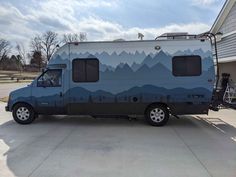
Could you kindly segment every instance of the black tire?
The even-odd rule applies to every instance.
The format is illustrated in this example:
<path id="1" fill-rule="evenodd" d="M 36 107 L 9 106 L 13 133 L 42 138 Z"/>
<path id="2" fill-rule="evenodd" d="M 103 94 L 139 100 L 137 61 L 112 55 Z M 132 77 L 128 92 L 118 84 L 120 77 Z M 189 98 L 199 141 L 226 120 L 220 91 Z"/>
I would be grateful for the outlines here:
<path id="1" fill-rule="evenodd" d="M 155 104 L 157 105 L 152 105 L 147 108 L 146 115 L 146 119 L 149 124 L 153 126 L 163 126 L 168 122 L 169 118 L 169 112 L 166 106 L 162 105 L 161 105 Z"/>
<path id="2" fill-rule="evenodd" d="M 20 124 L 28 124 L 32 123 L 35 119 L 35 113 L 33 109 L 30 105 L 24 103 L 20 103 L 16 105 L 13 108 L 12 114 L 15 121 Z"/>

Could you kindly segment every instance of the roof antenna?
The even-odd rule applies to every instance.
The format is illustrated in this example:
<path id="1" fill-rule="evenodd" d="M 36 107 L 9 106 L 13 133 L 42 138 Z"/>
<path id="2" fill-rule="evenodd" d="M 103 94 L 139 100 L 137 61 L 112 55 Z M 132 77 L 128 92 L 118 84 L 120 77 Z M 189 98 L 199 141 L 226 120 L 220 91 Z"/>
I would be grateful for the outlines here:
<path id="1" fill-rule="evenodd" d="M 138 39 L 143 40 L 144 35 L 142 33 L 138 33 Z"/>

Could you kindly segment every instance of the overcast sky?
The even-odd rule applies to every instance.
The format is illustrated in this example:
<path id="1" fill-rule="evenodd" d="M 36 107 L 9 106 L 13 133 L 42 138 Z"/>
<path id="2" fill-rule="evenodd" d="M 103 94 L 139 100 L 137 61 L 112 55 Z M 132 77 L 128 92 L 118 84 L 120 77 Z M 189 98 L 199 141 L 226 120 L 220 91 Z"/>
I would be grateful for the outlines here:
<path id="1" fill-rule="evenodd" d="M 112 0 L 38 0 L 0 0 L 0 38 L 4 38 L 10 40 L 13 44 L 15 41 L 22 42 L 26 45 L 29 44 L 29 41 L 34 35 L 39 34 L 48 30 L 52 30 L 60 34 L 69 33 L 86 32 L 88 40 L 111 40 L 119 38 L 130 39 L 137 39 L 137 33 L 140 32 L 144 34 L 146 39 L 152 39 L 158 35 L 167 32 L 179 32 L 200 33 L 209 30 L 223 5 L 224 0 Z"/>

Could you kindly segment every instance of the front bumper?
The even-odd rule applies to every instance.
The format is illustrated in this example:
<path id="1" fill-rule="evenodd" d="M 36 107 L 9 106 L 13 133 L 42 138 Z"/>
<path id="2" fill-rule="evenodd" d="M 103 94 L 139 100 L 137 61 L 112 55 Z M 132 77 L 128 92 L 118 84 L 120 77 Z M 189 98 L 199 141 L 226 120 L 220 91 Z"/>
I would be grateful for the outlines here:
<path id="1" fill-rule="evenodd" d="M 9 106 L 6 106 L 5 109 L 5 111 L 9 112 L 10 110 Z"/>

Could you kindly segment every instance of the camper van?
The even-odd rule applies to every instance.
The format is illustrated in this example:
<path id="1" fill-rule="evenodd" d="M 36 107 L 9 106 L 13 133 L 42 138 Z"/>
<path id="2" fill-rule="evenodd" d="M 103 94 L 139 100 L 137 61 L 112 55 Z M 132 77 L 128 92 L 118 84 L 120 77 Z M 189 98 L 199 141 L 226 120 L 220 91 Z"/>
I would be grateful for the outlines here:
<path id="1" fill-rule="evenodd" d="M 108 117 L 138 115 L 144 115 L 148 123 L 155 126 L 160 126 L 165 125 L 168 121 L 170 114 L 175 116 L 189 114 L 207 114 L 211 103 L 215 80 L 215 71 L 210 40 L 199 38 L 179 38 L 177 39 L 143 40 L 137 41 L 113 41 L 91 42 L 78 42 L 68 43 L 58 49 L 51 58 L 45 70 L 28 86 L 14 91 L 10 93 L 6 111 L 11 111 L 15 121 L 21 124 L 28 124 L 34 121 L 38 115 L 88 115 L 96 117 L 100 116 Z"/>

